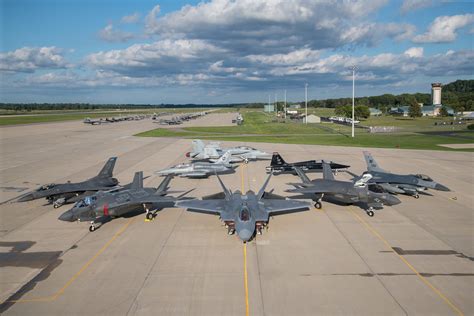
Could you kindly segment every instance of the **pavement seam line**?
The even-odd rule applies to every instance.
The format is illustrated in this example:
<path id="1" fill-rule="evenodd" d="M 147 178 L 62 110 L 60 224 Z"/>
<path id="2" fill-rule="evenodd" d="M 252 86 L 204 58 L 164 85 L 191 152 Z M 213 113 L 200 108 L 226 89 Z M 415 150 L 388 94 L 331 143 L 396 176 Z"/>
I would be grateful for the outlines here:
<path id="1" fill-rule="evenodd" d="M 365 226 L 365 228 L 380 240 L 396 255 L 404 262 L 407 267 L 415 273 L 418 278 L 436 294 L 457 314 L 461 316 L 464 316 L 463 312 L 453 303 L 439 290 L 430 282 L 417 271 L 403 256 L 394 251 L 392 247 L 370 224 L 365 221 L 351 209 L 348 210 Z"/>
<path id="2" fill-rule="evenodd" d="M 97 258 L 101 254 L 108 248 L 113 241 L 123 233 L 134 220 L 134 217 L 122 226 L 120 230 L 116 232 L 112 238 L 80 269 L 74 276 L 70 278 L 66 284 L 54 294 L 50 296 L 30 299 L 26 299 L 12 300 L 6 302 L 15 303 L 33 302 L 48 301 L 53 301 L 60 297 L 69 286 L 89 267 Z"/>
<path id="3" fill-rule="evenodd" d="M 369 270 L 375 277 L 388 294 L 406 315 L 408 315 L 408 313 L 388 289 L 381 279 L 379 275 L 373 270 L 363 256 L 357 250 L 353 244 L 342 231 L 333 220 L 329 215 L 328 212 L 324 211 L 322 208 L 318 211 L 322 211 L 333 225 L 351 247 L 354 251 L 359 257 Z"/>

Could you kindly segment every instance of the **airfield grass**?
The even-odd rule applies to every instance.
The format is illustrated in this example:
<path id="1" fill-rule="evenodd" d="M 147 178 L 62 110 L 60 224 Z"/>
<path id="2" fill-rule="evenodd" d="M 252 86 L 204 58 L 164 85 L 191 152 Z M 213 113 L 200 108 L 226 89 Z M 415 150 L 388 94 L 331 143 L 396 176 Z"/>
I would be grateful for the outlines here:
<path id="1" fill-rule="evenodd" d="M 438 146 L 442 144 L 461 144 L 474 142 L 474 131 L 467 131 L 465 125 L 455 126 L 434 126 L 435 119 L 427 118 L 400 120 L 384 117 L 379 121 L 380 125 L 389 126 L 399 123 L 400 132 L 388 134 L 370 134 L 364 129 L 356 129 L 356 138 L 349 137 L 352 129 L 348 126 L 328 123 L 314 124 L 305 124 L 289 122 L 283 123 L 277 121 L 275 116 L 262 112 L 252 111 L 243 113 L 244 117 L 244 124 L 239 126 L 215 127 L 196 127 L 169 129 L 160 128 L 142 133 L 136 136 L 153 137 L 168 137 L 199 138 L 211 140 L 219 140 L 253 142 L 324 145 L 368 147 L 433 150 L 456 151 L 474 151 L 470 149 L 454 149 Z M 426 131 L 426 134 L 411 131 L 415 125 L 421 131 Z"/>

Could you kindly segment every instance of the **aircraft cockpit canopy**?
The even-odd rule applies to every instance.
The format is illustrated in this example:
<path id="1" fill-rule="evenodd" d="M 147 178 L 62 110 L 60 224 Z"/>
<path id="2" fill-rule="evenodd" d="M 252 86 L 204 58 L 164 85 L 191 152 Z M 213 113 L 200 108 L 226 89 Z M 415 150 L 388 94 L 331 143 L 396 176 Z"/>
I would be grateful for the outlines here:
<path id="1" fill-rule="evenodd" d="M 384 193 L 387 191 L 384 188 L 377 184 L 368 184 L 368 190 L 375 193 Z"/>
<path id="2" fill-rule="evenodd" d="M 250 213 L 247 207 L 243 206 L 239 214 L 239 217 L 242 222 L 246 222 L 250 220 Z"/>
<path id="3" fill-rule="evenodd" d="M 429 176 L 422 174 L 416 174 L 418 175 L 414 175 L 418 178 L 425 181 L 433 181 Z"/>
<path id="4" fill-rule="evenodd" d="M 41 191 L 48 190 L 54 187 L 55 186 L 57 185 L 53 183 L 50 184 L 48 184 L 42 185 L 39 189 L 38 187 L 37 191 Z"/>
<path id="5" fill-rule="evenodd" d="M 74 206 L 75 207 L 80 208 L 90 206 L 92 204 L 96 201 L 96 197 L 94 196 L 87 196 L 83 199 L 78 201 Z"/>

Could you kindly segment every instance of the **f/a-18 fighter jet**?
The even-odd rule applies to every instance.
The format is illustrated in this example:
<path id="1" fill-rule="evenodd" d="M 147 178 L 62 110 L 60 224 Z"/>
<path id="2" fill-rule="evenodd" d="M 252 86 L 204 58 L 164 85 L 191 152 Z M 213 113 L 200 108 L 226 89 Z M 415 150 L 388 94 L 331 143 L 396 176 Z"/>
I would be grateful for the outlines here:
<path id="1" fill-rule="evenodd" d="M 216 175 L 223 190 L 223 192 L 204 197 L 200 200 L 196 200 L 178 201 L 176 206 L 185 208 L 189 211 L 218 215 L 228 229 L 228 234 L 233 234 L 236 232 L 238 236 L 243 242 L 247 242 L 254 237 L 255 233 L 261 234 L 264 227 L 267 227 L 270 216 L 307 210 L 310 203 L 292 200 L 288 200 L 284 197 L 264 191 L 272 175 L 270 174 L 262 187 L 256 195 L 253 191 L 247 191 L 246 195 L 238 191 L 232 192 L 226 188 L 219 176 Z"/>
<path id="2" fill-rule="evenodd" d="M 230 153 L 226 153 L 215 162 L 200 162 L 181 164 L 173 166 L 173 167 L 156 172 L 157 174 L 162 175 L 167 175 L 171 174 L 178 175 L 181 177 L 196 178 L 206 178 L 213 174 L 223 174 L 234 173 L 238 165 L 234 165 L 230 164 Z"/>
<path id="3" fill-rule="evenodd" d="M 249 146 L 238 146 L 226 148 L 220 148 L 219 143 L 210 143 L 206 145 L 202 140 L 196 139 L 192 141 L 193 151 L 186 153 L 186 157 L 191 158 L 195 160 L 208 160 L 213 162 L 220 158 L 224 153 L 229 152 L 231 155 L 230 162 L 233 163 L 240 162 L 244 161 L 246 164 L 250 160 L 267 160 L 271 159 L 270 154 Z"/>
<path id="4" fill-rule="evenodd" d="M 379 186 L 375 184 L 370 184 L 366 183 L 371 179 L 371 174 L 365 174 L 354 182 L 335 180 L 334 176 L 329 164 L 323 161 L 323 179 L 318 179 L 310 180 L 302 170 L 297 167 L 294 168 L 301 179 L 303 183 L 289 183 L 296 188 L 287 190 L 285 192 L 300 193 L 304 197 L 308 197 L 316 201 L 315 206 L 319 210 L 322 206 L 322 200 L 333 201 L 337 203 L 358 204 L 365 208 L 367 215 L 374 216 L 374 210 L 383 208 L 384 205 L 392 206 L 401 203 L 399 199 L 389 194 Z"/>
<path id="5" fill-rule="evenodd" d="M 270 166 L 266 167 L 267 172 L 272 172 L 276 175 L 283 174 L 288 174 L 288 173 L 296 175 L 295 166 L 306 172 L 320 172 L 323 170 L 322 161 L 311 160 L 298 162 L 289 163 L 288 164 L 278 152 L 274 152 L 272 158 Z M 330 169 L 337 171 L 341 169 L 345 169 L 351 166 L 347 165 L 331 162 L 326 163 L 332 168 Z"/>
<path id="6" fill-rule="evenodd" d="M 92 232 L 106 222 L 113 218 L 123 216 L 131 215 L 145 212 L 148 221 L 154 218 L 158 210 L 169 207 L 173 207 L 177 199 L 182 197 L 183 195 L 178 198 L 167 196 L 170 182 L 173 176 L 167 176 L 157 188 L 143 188 L 143 172 L 136 172 L 133 181 L 126 189 L 104 191 L 100 191 L 79 201 L 69 210 L 63 213 L 58 219 L 64 221 L 72 222 L 77 221 L 89 221 L 91 225 L 88 229 Z"/>
<path id="7" fill-rule="evenodd" d="M 364 155 L 367 165 L 367 173 L 371 173 L 372 177 L 370 180 L 371 183 L 376 183 L 382 187 L 388 192 L 396 194 L 406 194 L 419 199 L 419 192 L 424 191 L 427 189 L 433 189 L 443 191 L 451 191 L 447 187 L 436 182 L 427 175 L 419 174 L 413 174 L 403 175 L 391 173 L 380 168 L 376 161 L 368 151 L 364 151 Z"/>
<path id="8" fill-rule="evenodd" d="M 111 157 L 106 163 L 98 175 L 85 181 L 76 183 L 52 184 L 44 185 L 34 191 L 24 194 L 17 199 L 18 202 L 23 202 L 42 198 L 46 198 L 48 202 L 53 203 L 54 208 L 57 208 L 66 203 L 74 203 L 86 196 L 101 190 L 109 190 L 118 185 L 118 180 L 113 177 L 113 171 L 117 158 L 118 157 Z"/>

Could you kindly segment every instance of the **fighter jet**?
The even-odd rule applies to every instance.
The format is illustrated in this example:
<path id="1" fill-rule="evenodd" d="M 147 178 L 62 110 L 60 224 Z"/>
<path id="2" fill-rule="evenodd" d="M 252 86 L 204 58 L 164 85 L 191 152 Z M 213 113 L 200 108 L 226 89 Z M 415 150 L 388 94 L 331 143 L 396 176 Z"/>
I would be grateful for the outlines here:
<path id="1" fill-rule="evenodd" d="M 199 162 L 183 164 L 176 165 L 168 169 L 166 169 L 156 172 L 157 174 L 162 175 L 166 175 L 173 174 L 181 176 L 179 177 L 198 178 L 206 178 L 215 173 L 220 174 L 234 173 L 237 165 L 233 165 L 229 163 L 230 157 L 230 153 L 226 153 L 215 162 Z"/>
<path id="2" fill-rule="evenodd" d="M 97 125 L 101 125 L 103 123 L 109 123 L 101 118 L 96 120 L 94 120 L 90 118 L 85 118 L 83 121 L 84 124 Z"/>
<path id="3" fill-rule="evenodd" d="M 406 194 L 418 199 L 419 197 L 418 192 L 424 191 L 428 189 L 433 189 L 443 191 L 451 191 L 447 187 L 436 182 L 427 175 L 419 174 L 413 174 L 403 175 L 391 173 L 380 168 L 376 161 L 368 151 L 363 151 L 367 166 L 367 172 L 372 175 L 370 182 L 379 184 L 382 187 L 388 192 L 396 194 Z"/>
<path id="4" fill-rule="evenodd" d="M 231 156 L 230 161 L 231 163 L 242 162 L 248 163 L 249 160 L 267 160 L 271 159 L 270 154 L 264 152 L 252 147 L 246 146 L 238 146 L 226 148 L 220 148 L 219 143 L 210 143 L 206 145 L 202 140 L 197 139 L 192 141 L 193 151 L 186 154 L 186 158 L 187 157 L 197 160 L 208 160 L 213 162 L 220 158 L 225 152 L 230 152 Z"/>
<path id="5" fill-rule="evenodd" d="M 127 189 L 106 191 L 100 191 L 79 201 L 69 210 L 63 213 L 58 219 L 64 221 L 72 222 L 77 221 L 90 221 L 89 231 L 93 232 L 104 223 L 116 217 L 131 215 L 146 212 L 146 218 L 151 221 L 156 215 L 157 211 L 165 208 L 174 206 L 177 198 L 169 196 L 167 196 L 170 182 L 173 177 L 172 175 L 166 177 L 157 188 L 143 188 L 143 172 L 136 172 L 133 181 Z"/>
<path id="6" fill-rule="evenodd" d="M 270 179 L 271 173 L 262 187 L 256 195 L 253 191 L 247 191 L 246 195 L 238 191 L 232 192 L 226 188 L 219 176 L 216 175 L 223 190 L 223 192 L 204 197 L 200 200 L 177 201 L 176 206 L 185 208 L 189 211 L 218 215 L 228 229 L 229 236 L 237 232 L 238 237 L 244 242 L 251 240 L 256 233 L 261 235 L 263 227 L 267 227 L 270 216 L 307 210 L 310 203 L 292 200 L 288 200 L 281 196 L 268 192 L 264 191 Z"/>
<path id="7" fill-rule="evenodd" d="M 354 182 L 335 180 L 334 176 L 329 164 L 323 161 L 323 179 L 318 179 L 310 180 L 306 175 L 298 166 L 294 168 L 303 183 L 288 183 L 296 188 L 287 190 L 285 192 L 300 193 L 305 197 L 309 197 L 314 201 L 316 201 L 315 206 L 319 210 L 322 206 L 322 200 L 331 201 L 338 203 L 359 204 L 364 207 L 366 212 L 370 217 L 374 216 L 374 210 L 383 208 L 384 205 L 392 206 L 401 203 L 399 199 L 389 194 L 379 186 L 375 184 L 367 184 L 371 177 L 370 173 L 364 175 Z"/>
<path id="8" fill-rule="evenodd" d="M 42 186 L 36 190 L 21 196 L 16 200 L 19 202 L 23 202 L 42 198 L 46 198 L 50 204 L 52 202 L 55 209 L 66 203 L 73 203 L 92 193 L 102 190 L 108 190 L 118 185 L 118 180 L 112 176 L 117 157 L 112 157 L 107 162 L 97 176 L 96 176 L 85 181 L 76 183 L 54 184 L 48 184 Z"/>
<path id="9" fill-rule="evenodd" d="M 296 175 L 295 166 L 306 172 L 319 172 L 323 170 L 322 161 L 311 160 L 291 163 L 287 163 L 283 158 L 278 152 L 274 152 L 272 158 L 270 166 L 266 167 L 267 172 L 272 172 L 276 175 L 283 174 L 288 174 L 288 173 Z M 337 171 L 341 169 L 345 169 L 351 166 L 347 165 L 331 162 L 328 163 L 332 170 Z"/>

